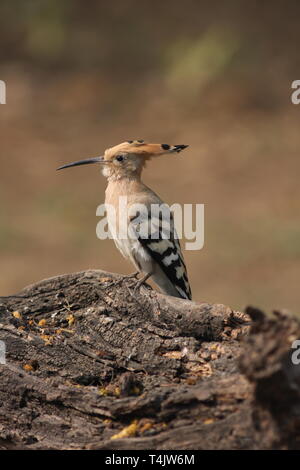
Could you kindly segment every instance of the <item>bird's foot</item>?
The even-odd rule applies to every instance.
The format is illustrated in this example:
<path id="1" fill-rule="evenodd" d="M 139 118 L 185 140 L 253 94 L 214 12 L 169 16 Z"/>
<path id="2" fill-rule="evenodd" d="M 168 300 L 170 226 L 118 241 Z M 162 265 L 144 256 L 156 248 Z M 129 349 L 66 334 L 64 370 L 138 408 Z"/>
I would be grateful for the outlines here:
<path id="1" fill-rule="evenodd" d="M 152 273 L 147 273 L 147 274 L 142 277 L 142 278 L 137 281 L 133 290 L 133 295 L 136 295 L 137 291 L 139 290 L 142 285 L 144 285 L 149 278 L 150 276 L 151 278 Z"/>
<path id="2" fill-rule="evenodd" d="M 132 274 L 122 276 L 122 282 L 125 278 L 126 281 L 130 281 L 128 282 L 126 282 L 127 289 L 129 287 L 137 286 L 135 285 L 139 282 L 138 280 L 138 276 L 140 273 L 141 272 L 137 271 L 133 273 L 130 273 Z"/>
<path id="3" fill-rule="evenodd" d="M 139 275 L 139 271 L 135 271 L 135 272 L 128 275 L 120 275 L 119 279 L 115 280 L 113 280 L 113 284 L 114 286 L 119 285 L 123 283 L 124 279 L 127 280 L 134 280 L 134 284 L 135 284 L 137 280 L 137 276 Z"/>
<path id="4" fill-rule="evenodd" d="M 128 279 L 137 279 L 137 278 L 140 273 L 139 271 L 134 271 L 136 272 L 127 275 L 123 275 L 123 278 Z"/>
<path id="5" fill-rule="evenodd" d="M 129 292 L 132 297 L 136 298 L 137 293 L 141 286 L 145 284 L 147 280 L 152 274 L 153 273 L 148 273 L 145 275 L 140 279 L 138 281 L 134 280 L 134 286 L 132 291 L 128 285 L 127 287 Z M 133 274 L 132 277 L 134 277 Z M 148 287 L 150 287 L 149 285 Z M 147 284 L 146 285 L 147 287 Z"/>

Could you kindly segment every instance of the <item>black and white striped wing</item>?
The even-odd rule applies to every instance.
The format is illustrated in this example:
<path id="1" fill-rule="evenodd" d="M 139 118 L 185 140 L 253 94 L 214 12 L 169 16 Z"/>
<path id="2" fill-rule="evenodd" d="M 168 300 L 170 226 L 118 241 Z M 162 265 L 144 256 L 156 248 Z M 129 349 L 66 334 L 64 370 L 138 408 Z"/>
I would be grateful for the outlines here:
<path id="1" fill-rule="evenodd" d="M 160 212 L 158 215 L 148 214 L 144 216 L 140 212 L 132 221 L 139 241 L 144 248 L 148 253 L 156 262 L 173 285 L 177 291 L 180 297 L 191 300 L 192 295 L 187 275 L 186 265 L 183 258 L 179 241 L 175 229 L 173 216 L 168 208 L 163 215 Z"/>

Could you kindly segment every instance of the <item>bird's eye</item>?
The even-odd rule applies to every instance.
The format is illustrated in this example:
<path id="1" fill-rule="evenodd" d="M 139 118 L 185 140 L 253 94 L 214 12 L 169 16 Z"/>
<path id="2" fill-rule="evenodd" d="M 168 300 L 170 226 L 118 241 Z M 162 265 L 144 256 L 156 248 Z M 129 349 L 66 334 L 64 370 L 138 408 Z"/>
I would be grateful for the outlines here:
<path id="1" fill-rule="evenodd" d="M 116 155 L 116 160 L 120 162 L 122 162 L 124 160 L 124 156 L 122 155 L 118 155 L 117 157 Z"/>

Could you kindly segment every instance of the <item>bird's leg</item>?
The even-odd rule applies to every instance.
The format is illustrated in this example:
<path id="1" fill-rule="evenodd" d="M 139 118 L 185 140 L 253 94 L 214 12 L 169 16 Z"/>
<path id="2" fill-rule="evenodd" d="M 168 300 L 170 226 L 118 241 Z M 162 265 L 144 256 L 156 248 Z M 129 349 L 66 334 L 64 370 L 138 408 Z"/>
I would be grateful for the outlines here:
<path id="1" fill-rule="evenodd" d="M 129 280 L 134 279 L 136 282 L 137 278 L 137 277 L 140 273 L 140 271 L 135 271 L 135 272 L 128 275 L 119 275 L 121 276 L 120 279 L 112 281 L 114 286 L 121 284 L 125 278 L 126 281 L 127 280 Z"/>
<path id="2" fill-rule="evenodd" d="M 140 273 L 140 271 L 136 271 L 132 273 L 127 275 L 123 275 L 123 278 L 130 279 L 136 279 Z"/>
<path id="3" fill-rule="evenodd" d="M 146 274 L 139 280 L 138 281 L 134 288 L 133 294 L 137 293 L 136 292 L 141 286 L 143 284 L 152 276 L 153 272 L 151 272 Z"/>
<path id="4" fill-rule="evenodd" d="M 145 283 L 148 278 L 154 273 L 151 272 L 146 274 L 139 280 L 136 279 L 134 280 L 132 285 L 129 287 L 127 283 L 125 285 L 127 289 L 131 296 L 135 298 L 137 291 L 141 286 L 141 285 Z M 123 276 L 126 277 L 132 278 L 137 277 L 134 274 L 130 276 Z M 132 291 L 130 287 L 132 287 L 134 286 L 133 290 Z M 137 273 L 140 274 L 140 272 Z"/>

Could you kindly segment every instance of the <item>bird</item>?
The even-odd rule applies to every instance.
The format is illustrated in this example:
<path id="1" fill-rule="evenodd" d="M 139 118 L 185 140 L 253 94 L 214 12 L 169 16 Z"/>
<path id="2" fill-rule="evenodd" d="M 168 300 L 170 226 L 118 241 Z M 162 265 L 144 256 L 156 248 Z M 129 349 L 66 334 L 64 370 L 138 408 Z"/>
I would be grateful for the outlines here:
<path id="1" fill-rule="evenodd" d="M 175 226 L 173 213 L 157 194 L 142 182 L 141 175 L 147 161 L 160 156 L 179 153 L 188 147 L 188 145 L 152 144 L 140 139 L 138 140 L 129 140 L 105 150 L 104 155 L 77 161 L 60 166 L 57 170 L 88 164 L 100 164 L 103 174 L 107 179 L 107 185 L 105 193 L 105 205 L 107 216 L 108 227 L 116 246 L 124 257 L 131 261 L 137 271 L 127 277 L 133 277 L 144 276 L 137 282 L 137 287 L 143 284 L 150 277 L 164 294 L 176 297 L 191 300 L 192 296 L 186 268 Z M 124 225 L 120 227 L 120 211 L 119 204 L 120 198 L 125 198 L 126 207 Z M 126 236 L 124 236 L 124 226 L 126 230 Z"/>

